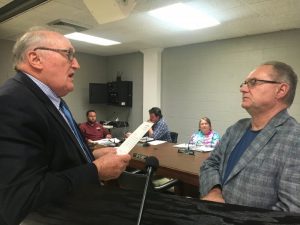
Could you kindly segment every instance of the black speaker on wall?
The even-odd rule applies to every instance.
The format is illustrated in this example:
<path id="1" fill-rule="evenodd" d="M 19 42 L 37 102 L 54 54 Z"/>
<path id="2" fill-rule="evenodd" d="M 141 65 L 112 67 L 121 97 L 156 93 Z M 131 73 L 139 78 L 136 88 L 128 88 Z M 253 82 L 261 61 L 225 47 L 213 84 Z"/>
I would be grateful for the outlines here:
<path id="1" fill-rule="evenodd" d="M 89 103 L 94 104 L 94 103 L 101 104 L 107 104 L 108 100 L 107 85 L 106 83 L 89 83 Z"/>
<path id="2" fill-rule="evenodd" d="M 132 105 L 132 81 L 115 81 L 117 82 L 113 82 L 107 83 L 108 99 L 108 104 L 121 106 L 126 107 L 131 107 Z"/>

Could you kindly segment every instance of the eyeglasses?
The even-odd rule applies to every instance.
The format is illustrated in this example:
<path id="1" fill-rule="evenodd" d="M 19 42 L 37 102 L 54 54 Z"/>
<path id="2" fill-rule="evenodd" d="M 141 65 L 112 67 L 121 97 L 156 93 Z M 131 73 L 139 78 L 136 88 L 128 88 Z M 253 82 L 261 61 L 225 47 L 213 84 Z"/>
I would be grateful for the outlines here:
<path id="1" fill-rule="evenodd" d="M 45 50 L 50 51 L 57 52 L 65 56 L 67 56 L 68 60 L 71 62 L 75 57 L 75 53 L 73 49 L 72 48 L 66 49 L 56 49 L 44 47 L 37 47 L 33 49 L 34 51 L 39 50 Z"/>
<path id="2" fill-rule="evenodd" d="M 243 82 L 240 86 L 240 89 L 243 85 L 247 85 L 249 87 L 247 88 L 252 88 L 260 83 L 262 84 L 264 83 L 277 84 L 281 84 L 282 82 L 275 81 L 269 80 L 262 80 L 254 78 L 252 79 L 250 79 Z"/>

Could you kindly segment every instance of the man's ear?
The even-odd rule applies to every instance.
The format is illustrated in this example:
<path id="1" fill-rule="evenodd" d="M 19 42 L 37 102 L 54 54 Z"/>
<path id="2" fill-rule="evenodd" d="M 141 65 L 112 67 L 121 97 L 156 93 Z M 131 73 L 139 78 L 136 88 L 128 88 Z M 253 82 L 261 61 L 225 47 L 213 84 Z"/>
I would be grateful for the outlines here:
<path id="1" fill-rule="evenodd" d="M 286 83 L 281 83 L 278 89 L 277 90 L 277 98 L 280 99 L 284 98 L 287 94 L 290 88 L 290 86 Z"/>
<path id="2" fill-rule="evenodd" d="M 41 59 L 38 54 L 34 51 L 29 51 L 26 56 L 27 56 L 28 63 L 34 68 L 40 70 L 43 68 L 43 63 L 42 65 Z"/>

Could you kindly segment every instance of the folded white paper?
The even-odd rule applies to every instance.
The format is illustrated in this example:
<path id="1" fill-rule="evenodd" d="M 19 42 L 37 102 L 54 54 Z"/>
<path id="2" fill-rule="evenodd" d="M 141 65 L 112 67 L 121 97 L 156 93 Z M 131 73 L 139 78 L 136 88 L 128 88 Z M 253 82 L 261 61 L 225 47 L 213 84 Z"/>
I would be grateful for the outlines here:
<path id="1" fill-rule="evenodd" d="M 117 150 L 117 154 L 119 155 L 128 154 L 132 149 L 140 140 L 153 125 L 153 123 L 151 122 L 143 122 L 125 141 L 121 144 Z"/>

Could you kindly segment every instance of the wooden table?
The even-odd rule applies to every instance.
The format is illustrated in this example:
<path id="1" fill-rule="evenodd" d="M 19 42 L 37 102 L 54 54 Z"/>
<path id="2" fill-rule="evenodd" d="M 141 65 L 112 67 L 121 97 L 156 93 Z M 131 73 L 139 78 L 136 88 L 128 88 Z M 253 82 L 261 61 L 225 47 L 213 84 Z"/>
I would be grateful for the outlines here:
<path id="1" fill-rule="evenodd" d="M 139 159 L 133 156 L 154 156 L 158 158 L 160 164 L 156 174 L 164 177 L 173 178 L 180 180 L 183 186 L 182 189 L 191 189 L 186 186 L 193 186 L 193 193 L 188 194 L 193 196 L 198 195 L 199 185 L 199 173 L 200 167 L 205 159 L 207 159 L 210 153 L 196 152 L 195 151 L 195 155 L 189 155 L 182 153 L 178 153 L 173 143 L 164 143 L 159 145 L 152 145 L 145 147 L 140 144 L 136 145 L 130 153 L 132 156 L 132 159 L 129 164 L 130 167 L 138 169 L 144 169 L 145 165 L 144 160 Z M 182 190 L 182 194 L 186 194 L 184 190 Z M 191 190 L 187 191 L 191 193 Z"/>

